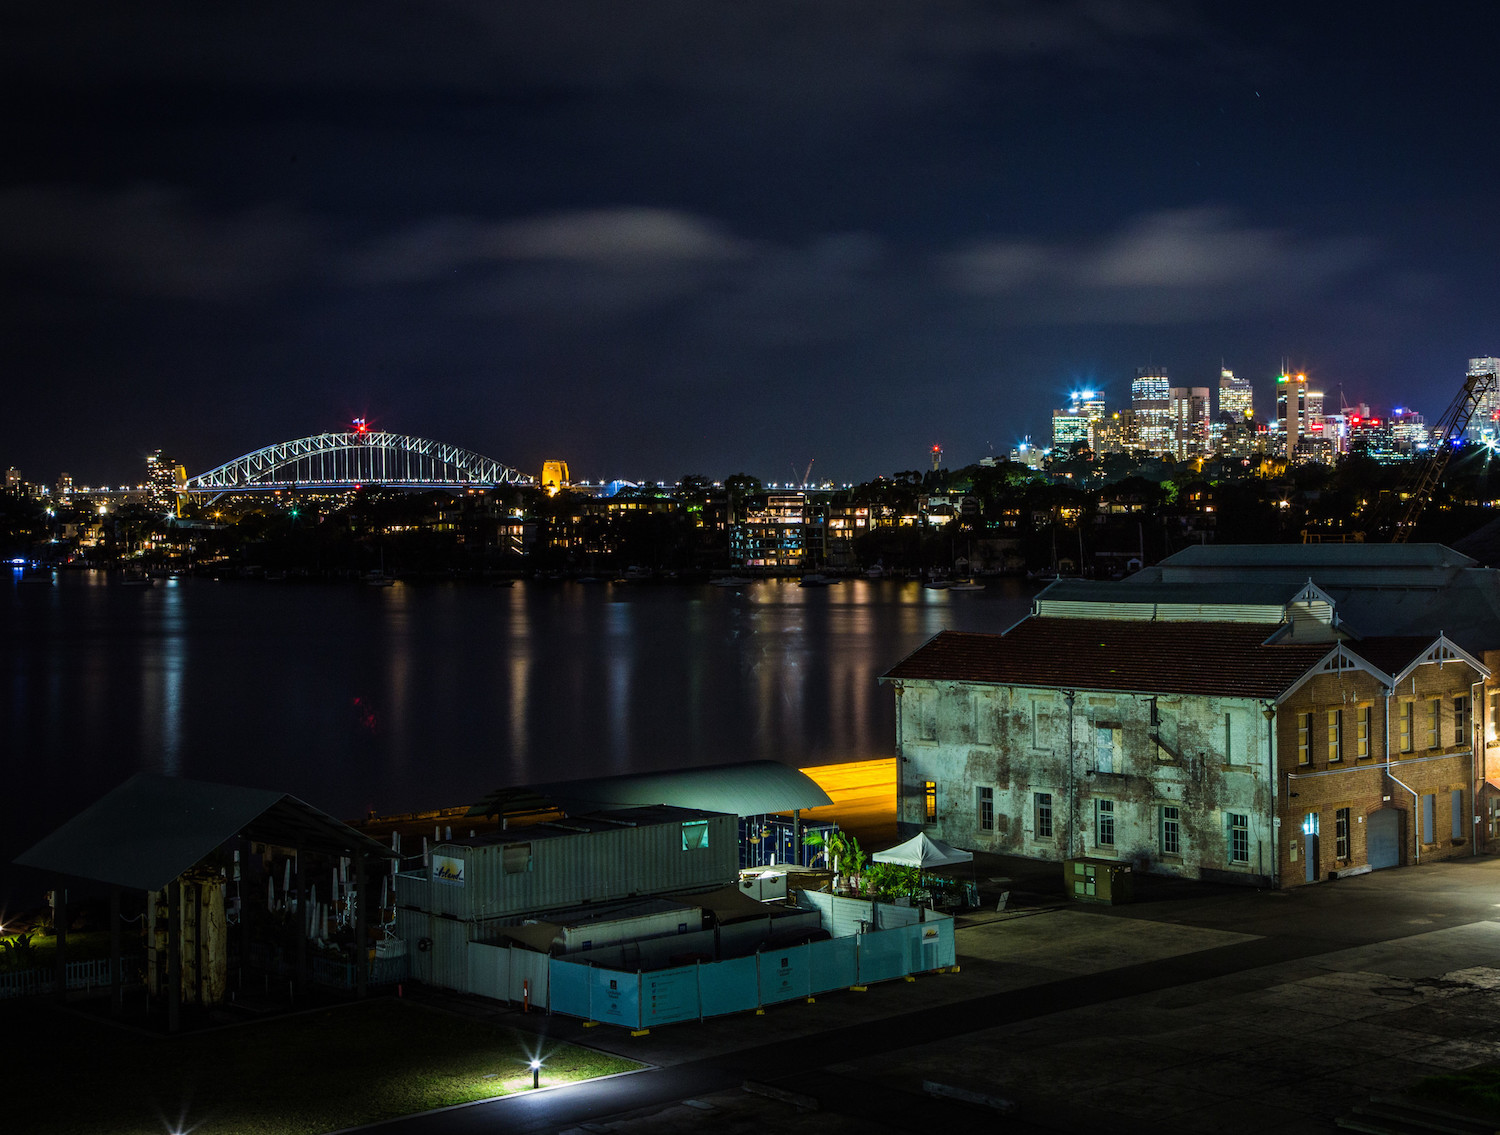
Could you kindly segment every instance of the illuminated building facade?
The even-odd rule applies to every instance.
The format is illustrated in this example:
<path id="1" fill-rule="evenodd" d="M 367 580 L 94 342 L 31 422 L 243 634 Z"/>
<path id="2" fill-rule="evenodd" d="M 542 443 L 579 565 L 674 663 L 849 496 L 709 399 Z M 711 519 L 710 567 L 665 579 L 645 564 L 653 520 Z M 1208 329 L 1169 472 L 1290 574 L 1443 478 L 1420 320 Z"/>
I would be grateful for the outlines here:
<path id="1" fill-rule="evenodd" d="M 1077 442 L 1092 443 L 1090 420 L 1074 406 L 1055 410 L 1052 417 L 1052 446 L 1055 453 L 1066 454 Z"/>
<path id="2" fill-rule="evenodd" d="M 181 490 L 185 487 L 187 479 L 186 470 L 180 463 L 164 458 L 160 449 L 146 457 L 147 474 L 146 485 L 152 507 L 178 515 Z"/>
<path id="3" fill-rule="evenodd" d="M 1238 418 L 1253 419 L 1253 388 L 1248 380 L 1236 378 L 1232 370 L 1221 367 L 1218 410 L 1221 415 L 1228 414 Z"/>
<path id="4" fill-rule="evenodd" d="M 1301 441 L 1306 432 L 1306 409 L 1307 381 L 1304 374 L 1291 375 L 1284 373 L 1278 376 L 1276 385 L 1278 446 L 1280 453 L 1290 459 L 1295 458 Z"/>
<path id="5" fill-rule="evenodd" d="M 541 480 L 543 489 L 550 494 L 554 495 L 562 489 L 568 487 L 570 482 L 568 466 L 566 462 L 561 460 L 546 460 L 543 464 Z"/>
<path id="6" fill-rule="evenodd" d="M 1131 407 L 1134 416 L 1135 432 L 1134 447 L 1156 455 L 1173 451 L 1173 430 L 1170 406 L 1170 382 L 1165 368 L 1146 367 L 1137 369 L 1136 377 L 1132 380 Z"/>
<path id="7" fill-rule="evenodd" d="M 1466 429 L 1466 436 L 1469 441 L 1493 446 L 1500 441 L 1500 383 L 1480 399 Z M 1469 359 L 1468 375 L 1472 376 L 1492 372 L 1500 373 L 1500 359 L 1493 357 L 1479 357 Z"/>
<path id="8" fill-rule="evenodd" d="M 731 558 L 736 564 L 749 568 L 772 570 L 780 568 L 801 568 L 807 553 L 805 534 L 806 494 L 799 492 L 770 492 L 762 499 L 749 502 L 742 517 L 731 528 Z"/>
<path id="9" fill-rule="evenodd" d="M 1169 392 L 1169 408 L 1172 425 L 1172 453 L 1179 460 L 1202 456 L 1208 451 L 1209 441 L 1210 391 L 1208 387 L 1170 387 Z"/>

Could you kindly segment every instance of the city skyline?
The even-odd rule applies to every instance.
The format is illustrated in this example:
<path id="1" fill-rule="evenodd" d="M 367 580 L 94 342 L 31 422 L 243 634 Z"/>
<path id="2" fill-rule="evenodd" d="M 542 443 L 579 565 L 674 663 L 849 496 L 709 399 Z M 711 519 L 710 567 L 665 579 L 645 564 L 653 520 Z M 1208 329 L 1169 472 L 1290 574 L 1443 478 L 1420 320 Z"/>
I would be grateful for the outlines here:
<path id="1" fill-rule="evenodd" d="M 471 448 L 534 474 L 549 457 L 568 460 L 578 475 L 754 472 L 771 481 L 809 463 L 841 482 L 917 467 L 934 442 L 958 466 L 1042 436 L 1070 388 L 1101 387 L 1120 406 L 1137 367 L 1163 367 L 1180 386 L 1216 388 L 1220 362 L 1253 383 L 1261 417 L 1284 358 L 1331 400 L 1412 406 L 1434 421 L 1461 385 L 1466 359 L 1494 353 L 1499 335 L 1484 280 L 1500 240 L 1473 154 L 1496 133 L 1483 12 L 1453 7 L 1398 27 L 1349 4 L 1228 11 L 1194 3 L 955 3 L 938 10 L 830 1 L 717 8 L 655 1 L 628 14 L 601 2 L 498 9 L 431 0 L 336 22 L 276 1 L 233 13 L 169 6 L 129 22 L 104 5 L 33 13 L 2 46 L 12 160 L 0 178 L 0 274 L 14 300 L 0 317 L 11 381 L 0 425 L 0 460 L 37 479 L 130 480 L 157 447 L 197 472 L 272 442 L 336 428 L 350 419 Z"/>

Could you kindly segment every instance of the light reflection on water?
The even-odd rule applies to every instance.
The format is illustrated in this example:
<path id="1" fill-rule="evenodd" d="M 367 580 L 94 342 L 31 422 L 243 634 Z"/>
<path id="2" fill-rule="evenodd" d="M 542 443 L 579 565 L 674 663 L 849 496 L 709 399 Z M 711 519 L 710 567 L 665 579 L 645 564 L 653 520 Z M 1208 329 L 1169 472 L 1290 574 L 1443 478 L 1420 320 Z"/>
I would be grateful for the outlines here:
<path id="1" fill-rule="evenodd" d="M 765 758 L 802 766 L 888 755 L 894 738 L 892 697 L 875 678 L 941 628 L 1002 631 L 1024 614 L 1033 590 L 1018 581 L 998 581 L 986 592 L 954 594 L 891 581 L 851 580 L 820 589 L 767 580 L 740 589 L 632 585 L 398 586 L 387 588 L 191 581 L 125 589 L 95 573 L 64 573 L 56 588 L 12 586 L 0 595 L 0 743 L 8 785 L 0 795 L 0 889 L 9 859 L 134 772 L 145 770 L 286 790 L 333 814 L 346 816 L 458 805 L 502 784 Z"/>

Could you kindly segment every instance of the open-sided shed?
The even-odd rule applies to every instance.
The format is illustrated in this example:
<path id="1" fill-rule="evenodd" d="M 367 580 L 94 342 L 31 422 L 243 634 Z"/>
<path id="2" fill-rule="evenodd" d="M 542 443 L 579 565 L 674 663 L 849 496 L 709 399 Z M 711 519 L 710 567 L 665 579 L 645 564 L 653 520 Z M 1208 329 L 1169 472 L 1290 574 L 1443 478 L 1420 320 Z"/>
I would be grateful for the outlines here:
<path id="1" fill-rule="evenodd" d="M 106 885 L 111 889 L 112 1000 L 117 1013 L 121 1008 L 120 959 L 120 896 L 122 891 L 167 892 L 169 905 L 167 1005 L 169 1031 L 177 1031 L 180 1002 L 180 946 L 182 877 L 231 841 L 258 842 L 353 861 L 356 888 L 363 879 L 366 859 L 392 857 L 391 850 L 290 794 L 144 773 L 132 777 L 19 856 L 14 863 L 64 879 L 78 879 Z M 57 994 L 65 993 L 67 907 L 58 896 Z M 357 990 L 363 995 L 367 978 L 367 951 L 356 950 Z M 306 973 L 305 919 L 299 919 L 298 973 Z M 357 902 L 356 941 L 364 943 L 367 901 Z M 299 907 L 304 885 L 300 854 L 297 884 Z"/>

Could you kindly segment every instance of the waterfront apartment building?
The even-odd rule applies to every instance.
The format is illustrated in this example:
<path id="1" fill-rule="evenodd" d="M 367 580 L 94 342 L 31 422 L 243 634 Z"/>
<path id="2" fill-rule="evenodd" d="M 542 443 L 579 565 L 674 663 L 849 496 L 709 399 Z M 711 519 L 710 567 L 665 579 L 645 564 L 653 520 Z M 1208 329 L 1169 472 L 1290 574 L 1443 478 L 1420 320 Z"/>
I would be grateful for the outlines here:
<path id="1" fill-rule="evenodd" d="M 731 527 L 731 561 L 739 566 L 770 571 L 801 568 L 808 552 L 806 540 L 806 494 L 801 492 L 771 492 L 748 502 L 741 517 Z"/>

